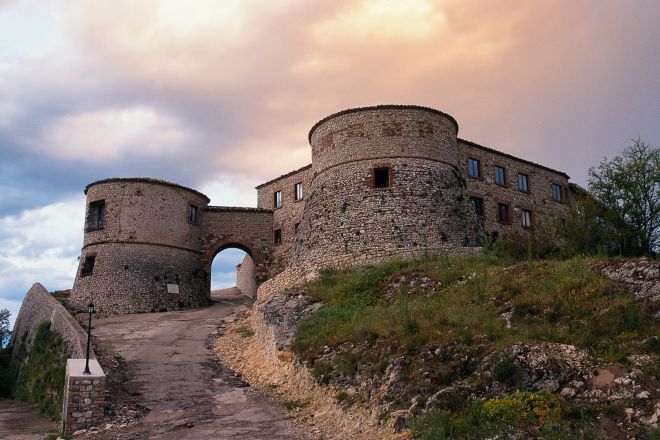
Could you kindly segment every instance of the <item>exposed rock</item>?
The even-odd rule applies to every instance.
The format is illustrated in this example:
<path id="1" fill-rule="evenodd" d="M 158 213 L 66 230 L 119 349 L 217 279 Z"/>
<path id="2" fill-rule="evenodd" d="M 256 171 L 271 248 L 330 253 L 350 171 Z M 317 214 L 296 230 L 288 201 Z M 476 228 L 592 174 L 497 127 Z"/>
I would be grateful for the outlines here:
<path id="1" fill-rule="evenodd" d="M 660 301 L 660 263 L 645 258 L 625 261 L 612 261 L 605 264 L 600 267 L 600 271 L 606 276 L 617 281 L 625 283 L 631 286 L 633 292 L 638 299 L 650 299 L 653 301 Z"/>
<path id="2" fill-rule="evenodd" d="M 551 392 L 559 391 L 561 386 L 573 380 L 579 379 L 588 366 L 587 355 L 574 346 L 565 344 L 547 344 L 531 346 L 524 344 L 515 344 L 503 350 L 491 365 L 491 369 L 502 363 L 509 363 L 510 367 L 510 375 L 505 378 L 500 377 L 500 380 L 504 380 L 510 385 L 520 389 L 545 390 Z"/>
<path id="3" fill-rule="evenodd" d="M 262 307 L 264 311 L 264 322 L 272 328 L 277 350 L 283 350 L 290 346 L 295 335 L 296 327 L 297 323 L 302 319 L 309 316 L 321 307 L 322 303 L 313 301 L 304 291 L 284 291 L 286 292 L 274 295 L 265 302 Z"/>
<path id="4" fill-rule="evenodd" d="M 576 392 L 575 389 L 569 387 L 565 387 L 561 390 L 560 394 L 562 397 L 569 398 L 575 396 Z"/>

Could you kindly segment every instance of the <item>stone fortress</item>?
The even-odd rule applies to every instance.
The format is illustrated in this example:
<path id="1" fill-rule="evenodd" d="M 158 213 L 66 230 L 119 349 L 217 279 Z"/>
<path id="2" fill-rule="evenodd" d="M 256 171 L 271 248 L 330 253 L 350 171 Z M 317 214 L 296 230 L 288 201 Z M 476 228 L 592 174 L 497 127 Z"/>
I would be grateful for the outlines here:
<path id="1" fill-rule="evenodd" d="M 203 306 L 209 302 L 211 262 L 217 253 L 232 246 L 248 253 L 237 271 L 238 288 L 253 298 L 259 285 L 286 270 L 314 271 L 322 267 L 340 267 L 377 262 L 393 258 L 413 258 L 427 254 L 469 252 L 482 245 L 485 237 L 514 232 L 549 231 L 568 215 L 572 197 L 567 174 L 458 138 L 458 124 L 452 116 L 434 109 L 409 105 L 384 105 L 339 111 L 314 124 L 308 136 L 312 151 L 312 164 L 257 186 L 258 208 L 211 207 L 209 198 L 193 189 L 165 181 L 145 178 L 120 178 L 100 180 L 86 186 L 87 206 L 84 242 L 70 303 L 81 308 L 91 300 L 101 312 L 112 313 L 137 313 Z"/>

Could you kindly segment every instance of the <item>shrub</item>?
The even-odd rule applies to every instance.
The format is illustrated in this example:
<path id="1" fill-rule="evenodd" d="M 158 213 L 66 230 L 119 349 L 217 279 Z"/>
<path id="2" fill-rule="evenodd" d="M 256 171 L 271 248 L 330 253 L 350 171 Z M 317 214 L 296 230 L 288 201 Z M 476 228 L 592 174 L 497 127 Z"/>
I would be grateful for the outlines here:
<path id="1" fill-rule="evenodd" d="M 57 333 L 50 331 L 50 322 L 45 321 L 39 324 L 36 330 L 26 363 L 21 366 L 16 386 L 15 397 L 19 400 L 35 405 L 40 413 L 49 417 L 54 420 L 60 420 L 63 401 L 63 394 L 67 353 L 62 337 Z"/>
<path id="2" fill-rule="evenodd" d="M 547 425 L 558 425 L 561 421 L 561 410 L 558 398 L 544 391 L 538 392 L 518 392 L 498 398 L 493 398 L 483 403 L 483 414 L 490 421 L 499 426 L 519 427 L 534 426 L 543 427 Z"/>

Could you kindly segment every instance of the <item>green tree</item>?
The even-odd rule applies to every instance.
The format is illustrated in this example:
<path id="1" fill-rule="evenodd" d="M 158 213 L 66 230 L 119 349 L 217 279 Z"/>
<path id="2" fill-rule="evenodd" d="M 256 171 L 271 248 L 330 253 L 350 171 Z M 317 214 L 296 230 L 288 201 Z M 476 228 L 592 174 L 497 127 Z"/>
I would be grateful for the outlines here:
<path id="1" fill-rule="evenodd" d="M 579 255 L 592 255 L 610 250 L 611 240 L 607 239 L 611 230 L 605 221 L 606 211 L 601 204 L 582 188 L 574 186 L 573 190 L 575 201 L 571 208 L 571 215 L 565 219 L 559 229 L 561 237 L 563 238 L 562 251 L 566 256 Z"/>
<path id="2" fill-rule="evenodd" d="M 633 144 L 625 148 L 622 153 L 609 160 L 605 157 L 598 166 L 589 169 L 589 191 L 606 210 L 605 219 L 611 227 L 611 234 L 620 254 L 653 254 L 660 249 L 660 149 L 651 147 L 638 138 L 633 140 Z"/>
<path id="3" fill-rule="evenodd" d="M 9 341 L 11 335 L 10 324 L 9 318 L 11 314 L 9 310 L 3 308 L 0 312 L 0 348 L 3 348 Z"/>

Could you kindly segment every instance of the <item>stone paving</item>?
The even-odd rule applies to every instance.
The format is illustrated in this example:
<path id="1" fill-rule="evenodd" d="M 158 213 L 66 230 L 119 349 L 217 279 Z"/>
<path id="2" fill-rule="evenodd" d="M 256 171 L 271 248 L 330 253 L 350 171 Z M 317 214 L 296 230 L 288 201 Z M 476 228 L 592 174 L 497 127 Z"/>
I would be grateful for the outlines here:
<path id="1" fill-rule="evenodd" d="M 128 379 L 126 387 L 134 393 L 138 393 L 138 401 L 150 411 L 136 426 L 117 427 L 88 436 L 95 439 L 300 439 L 306 438 L 286 415 L 284 410 L 251 390 L 248 385 L 220 364 L 210 348 L 222 320 L 237 312 L 248 309 L 251 300 L 234 288 L 214 292 L 213 304 L 206 308 L 171 312 L 114 316 L 98 319 L 93 326 L 98 343 L 119 354 L 125 359 Z"/>

